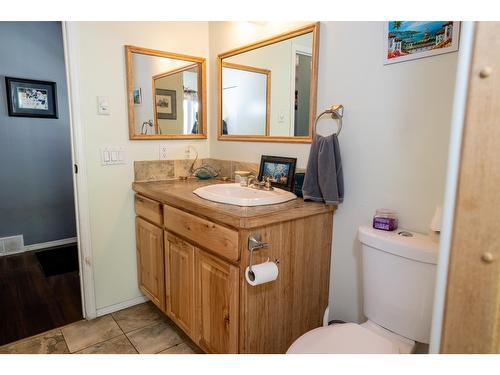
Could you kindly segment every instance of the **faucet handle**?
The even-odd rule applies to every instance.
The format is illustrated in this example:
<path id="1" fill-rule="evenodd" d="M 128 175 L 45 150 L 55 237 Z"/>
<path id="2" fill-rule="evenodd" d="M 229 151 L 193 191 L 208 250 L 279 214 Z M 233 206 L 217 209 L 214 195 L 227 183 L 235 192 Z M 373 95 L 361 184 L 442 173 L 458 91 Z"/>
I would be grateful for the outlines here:
<path id="1" fill-rule="evenodd" d="M 266 176 L 263 178 L 264 182 L 264 188 L 267 190 L 273 190 L 272 184 L 272 180 L 270 176 Z"/>

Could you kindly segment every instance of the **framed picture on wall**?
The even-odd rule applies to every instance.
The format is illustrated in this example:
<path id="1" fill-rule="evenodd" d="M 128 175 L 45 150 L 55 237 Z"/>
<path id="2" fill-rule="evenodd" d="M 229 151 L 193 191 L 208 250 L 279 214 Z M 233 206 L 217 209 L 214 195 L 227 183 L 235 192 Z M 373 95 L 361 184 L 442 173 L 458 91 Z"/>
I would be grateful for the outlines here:
<path id="1" fill-rule="evenodd" d="M 133 99 L 134 105 L 138 105 L 142 104 L 142 89 L 140 88 L 135 88 L 133 91 Z"/>
<path id="2" fill-rule="evenodd" d="M 177 119 L 176 106 L 176 90 L 160 89 L 156 89 L 155 107 L 156 115 L 156 119 L 164 119 L 175 120 Z"/>
<path id="3" fill-rule="evenodd" d="M 49 81 L 43 81 L 19 78 L 5 77 L 8 109 L 8 115 L 14 117 L 52 118 L 58 118 L 57 107 L 57 100 L 56 83 Z"/>
<path id="4" fill-rule="evenodd" d="M 261 181 L 269 176 L 272 186 L 291 191 L 293 186 L 296 162 L 297 158 L 291 158 L 263 155 L 262 154 L 258 179 Z"/>
<path id="5" fill-rule="evenodd" d="M 460 22 L 454 21 L 390 21 L 385 23 L 384 32 L 384 64 L 389 64 L 417 59 L 456 51 L 458 50 L 460 29 Z"/>

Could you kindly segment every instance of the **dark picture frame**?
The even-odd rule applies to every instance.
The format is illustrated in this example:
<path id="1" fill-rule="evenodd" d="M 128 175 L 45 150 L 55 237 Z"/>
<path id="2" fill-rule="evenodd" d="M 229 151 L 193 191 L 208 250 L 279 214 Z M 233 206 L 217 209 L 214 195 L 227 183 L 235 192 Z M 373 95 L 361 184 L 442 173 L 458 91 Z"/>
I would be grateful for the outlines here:
<path id="1" fill-rule="evenodd" d="M 12 117 L 52 118 L 58 118 L 57 93 L 57 86 L 55 82 L 11 77 L 5 77 L 8 111 L 8 115 Z"/>
<path id="2" fill-rule="evenodd" d="M 296 164 L 297 159 L 293 158 L 263 155 L 262 154 L 258 178 L 261 182 L 266 177 L 271 177 L 271 183 L 273 187 L 277 187 L 286 190 L 291 191 L 293 187 Z"/>
<path id="3" fill-rule="evenodd" d="M 176 90 L 160 89 L 156 89 L 155 96 L 155 110 L 157 119 L 177 120 Z"/>

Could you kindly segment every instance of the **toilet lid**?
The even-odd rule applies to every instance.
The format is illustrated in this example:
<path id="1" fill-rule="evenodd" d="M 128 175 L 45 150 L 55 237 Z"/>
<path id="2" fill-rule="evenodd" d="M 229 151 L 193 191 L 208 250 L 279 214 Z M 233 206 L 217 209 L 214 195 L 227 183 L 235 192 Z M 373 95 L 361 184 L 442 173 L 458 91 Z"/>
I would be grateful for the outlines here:
<path id="1" fill-rule="evenodd" d="M 391 341 L 357 324 L 351 323 L 337 324 L 326 327 L 321 327 L 310 331 L 297 339 L 288 349 L 287 354 L 386 354 L 394 354 L 399 353 L 398 348 Z"/>

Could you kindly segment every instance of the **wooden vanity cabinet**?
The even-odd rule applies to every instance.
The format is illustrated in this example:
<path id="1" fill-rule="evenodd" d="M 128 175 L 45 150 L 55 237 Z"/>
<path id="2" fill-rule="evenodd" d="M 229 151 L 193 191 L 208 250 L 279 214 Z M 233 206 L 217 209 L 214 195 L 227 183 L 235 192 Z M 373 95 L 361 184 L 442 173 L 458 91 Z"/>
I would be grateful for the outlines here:
<path id="1" fill-rule="evenodd" d="M 224 206 L 208 208 L 198 203 L 192 193 L 188 194 L 180 181 L 149 184 L 134 184 L 134 190 L 158 197 L 158 201 L 138 195 L 136 199 L 136 220 L 139 284 L 141 291 L 161 309 L 204 351 L 210 353 L 285 353 L 294 340 L 311 329 L 321 326 L 324 312 L 328 304 L 328 294 L 332 233 L 333 207 L 298 200 L 281 206 L 281 210 L 274 208 L 249 208 L 257 213 L 250 216 L 247 208 L 237 208 Z M 253 287 L 245 281 L 245 271 L 249 263 L 248 238 L 254 233 L 260 234 L 269 246 L 254 253 L 255 264 L 269 260 L 277 263 L 279 271 L 278 280 Z M 179 197 L 184 197 L 183 204 L 179 204 Z M 150 189 L 157 186 L 158 191 Z"/>
<path id="2" fill-rule="evenodd" d="M 147 221 L 140 217 L 136 217 L 136 239 L 137 259 L 138 281 L 140 290 L 159 308 L 163 311 L 165 310 L 164 266 L 163 245 L 163 229 Z"/>

